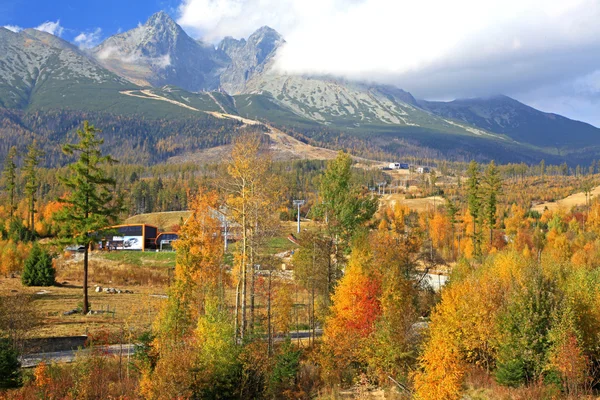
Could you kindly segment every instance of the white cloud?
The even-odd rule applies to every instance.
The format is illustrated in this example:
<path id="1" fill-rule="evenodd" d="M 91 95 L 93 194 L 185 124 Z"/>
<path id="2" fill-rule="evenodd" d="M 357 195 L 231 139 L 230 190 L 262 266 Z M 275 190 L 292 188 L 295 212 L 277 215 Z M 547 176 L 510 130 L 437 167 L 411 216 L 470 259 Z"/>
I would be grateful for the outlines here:
<path id="1" fill-rule="evenodd" d="M 64 29 L 60 24 L 60 20 L 58 20 L 54 22 L 50 21 L 47 21 L 41 24 L 35 28 L 37 30 L 49 33 L 58 37 L 59 37 L 63 34 L 64 30 Z"/>
<path id="2" fill-rule="evenodd" d="M 97 28 L 92 31 L 82 32 L 74 38 L 74 42 L 81 48 L 88 49 L 93 47 L 97 45 L 101 41 L 102 37 L 102 32 L 101 28 Z"/>
<path id="3" fill-rule="evenodd" d="M 23 30 L 23 28 L 19 26 L 13 25 L 5 25 L 3 27 L 13 32 L 17 33 Z"/>
<path id="4" fill-rule="evenodd" d="M 277 68 L 286 73 L 324 74 L 394 84 L 412 92 L 418 97 L 434 99 L 475 96 L 500 93 L 511 94 L 533 91 L 540 87 L 558 82 L 574 84 L 577 78 L 592 73 L 600 64 L 600 1 L 596 0 L 381 0 L 181 0 L 178 21 L 187 31 L 214 43 L 225 36 L 246 37 L 261 26 L 268 25 L 282 33 L 287 43 L 278 53 Z"/>

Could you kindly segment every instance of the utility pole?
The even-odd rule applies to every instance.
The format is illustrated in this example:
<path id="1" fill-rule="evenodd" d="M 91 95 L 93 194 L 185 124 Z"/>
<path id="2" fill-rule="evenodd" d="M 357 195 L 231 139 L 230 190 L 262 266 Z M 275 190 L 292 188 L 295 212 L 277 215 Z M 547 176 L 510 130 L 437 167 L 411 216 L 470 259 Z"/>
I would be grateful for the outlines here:
<path id="1" fill-rule="evenodd" d="M 296 207 L 297 205 L 297 233 L 300 233 L 300 207 L 305 204 L 306 201 L 304 200 L 293 200 L 293 203 Z"/>

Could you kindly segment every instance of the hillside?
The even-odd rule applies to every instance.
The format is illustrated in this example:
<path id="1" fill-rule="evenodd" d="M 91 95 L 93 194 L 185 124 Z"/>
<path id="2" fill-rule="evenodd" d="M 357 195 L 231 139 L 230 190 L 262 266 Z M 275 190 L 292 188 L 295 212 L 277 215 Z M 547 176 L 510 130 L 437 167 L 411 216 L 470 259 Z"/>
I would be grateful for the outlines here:
<path id="1" fill-rule="evenodd" d="M 257 128 L 234 118 L 221 118 L 216 113 L 258 121 L 270 127 L 263 130 L 298 139 L 311 145 L 332 150 L 348 149 L 361 156 L 383 159 L 411 156 L 447 159 L 537 163 L 543 159 L 550 163 L 586 163 L 595 158 L 600 148 L 600 130 L 590 125 L 553 114 L 544 113 L 504 96 L 446 102 L 419 101 L 409 93 L 397 87 L 349 81 L 333 77 L 288 75 L 277 71 L 274 66 L 278 50 L 285 46 L 285 39 L 272 28 L 262 27 L 246 39 L 225 38 L 215 48 L 193 39 L 164 12 L 159 12 L 134 29 L 111 37 L 90 51 L 83 51 L 54 35 L 30 29 L 15 33 L 0 27 L 0 138 L 0 158 L 15 144 L 22 149 L 35 136 L 49 155 L 46 161 L 49 166 L 63 163 L 58 146 L 82 120 L 89 119 L 104 130 L 107 149 L 125 162 L 151 163 L 181 159 L 213 147 L 226 146 L 240 130 Z M 296 146 L 288 157 L 315 157 L 314 151 Z"/>

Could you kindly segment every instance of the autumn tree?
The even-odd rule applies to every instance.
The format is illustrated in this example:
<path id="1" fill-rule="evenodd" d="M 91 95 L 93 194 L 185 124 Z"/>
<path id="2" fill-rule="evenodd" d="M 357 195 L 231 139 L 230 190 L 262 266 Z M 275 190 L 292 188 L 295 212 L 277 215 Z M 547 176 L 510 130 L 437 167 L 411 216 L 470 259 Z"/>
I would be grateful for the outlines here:
<path id="1" fill-rule="evenodd" d="M 388 229 L 388 226 L 383 226 L 369 235 L 369 241 L 373 256 L 372 265 L 373 275 L 378 277 L 381 284 L 381 292 L 379 299 L 381 306 L 381 313 L 375 323 L 375 327 L 365 344 L 365 359 L 373 376 L 383 383 L 390 377 L 396 381 L 406 383 L 408 379 L 408 372 L 413 368 L 416 357 L 415 349 L 418 342 L 418 335 L 414 328 L 421 308 L 419 293 L 422 274 L 417 273 L 416 267 L 419 259 L 422 242 L 422 235 L 419 229 L 411 225 L 410 214 L 407 214 L 403 233 Z"/>
<path id="2" fill-rule="evenodd" d="M 224 308 L 224 292 L 226 276 L 222 268 L 223 247 L 219 214 L 220 203 L 218 193 L 201 188 L 191 201 L 191 215 L 181 229 L 179 233 L 179 238 L 174 245 L 177 252 L 174 281 L 169 290 L 169 297 L 154 324 L 155 345 L 159 350 L 191 333 L 197 320 L 204 314 L 204 303 L 208 299 L 213 302 L 218 302 L 219 307 Z"/>
<path id="3" fill-rule="evenodd" d="M 294 266 L 294 279 L 310 294 L 310 326 L 314 332 L 315 324 L 315 313 L 320 314 L 317 310 L 325 311 L 329 304 L 330 287 L 329 282 L 337 280 L 337 276 L 332 277 L 331 274 L 335 273 L 331 267 L 331 256 L 328 250 L 328 240 L 318 232 L 312 232 L 306 231 L 299 237 L 301 247 L 294 252 L 292 262 Z"/>
<path id="4" fill-rule="evenodd" d="M 277 215 L 274 211 L 279 207 L 279 192 L 277 180 L 270 174 L 271 163 L 269 155 L 263 151 L 259 135 L 244 135 L 236 140 L 232 149 L 231 160 L 227 167 L 228 174 L 225 185 L 228 192 L 226 204 L 228 217 L 237 224 L 241 235 L 241 239 L 236 256 L 237 281 L 236 292 L 236 322 L 240 324 L 236 331 L 240 338 L 244 338 L 248 328 L 254 328 L 255 280 L 255 267 L 260 257 L 260 252 L 266 238 L 273 235 L 278 229 L 278 220 Z M 250 323 L 248 323 L 247 301 L 250 300 Z M 250 299 L 248 299 L 248 289 L 250 289 Z"/>
<path id="5" fill-rule="evenodd" d="M 37 194 L 39 182 L 38 181 L 38 166 L 45 153 L 39 148 L 36 140 L 34 139 L 31 145 L 28 146 L 28 152 L 25 157 L 24 161 L 23 170 L 25 181 L 25 193 L 28 204 L 28 225 L 29 229 L 33 234 L 35 231 L 35 216 L 36 210 L 35 206 L 37 201 Z"/>
<path id="6" fill-rule="evenodd" d="M 324 368 L 325 379 L 332 382 L 343 380 L 349 366 L 354 363 L 365 365 L 365 341 L 375 328 L 375 323 L 381 312 L 381 304 L 379 298 L 381 291 L 381 281 L 369 273 L 369 269 L 371 262 L 371 255 L 367 244 L 361 244 L 353 248 L 350 261 L 343 276 L 336 288 L 332 300 L 331 312 L 326 322 L 323 335 L 322 357 Z"/>
<path id="7" fill-rule="evenodd" d="M 325 240 L 324 247 L 329 255 L 327 269 L 327 285 L 331 294 L 340 276 L 344 258 L 351 239 L 359 227 L 371 219 L 377 209 L 378 203 L 377 199 L 352 182 L 352 159 L 350 155 L 340 150 L 335 160 L 328 162 L 327 167 L 321 178 L 320 187 L 319 185 L 321 202 L 315 206 L 315 212 L 324 220 Z"/>
<path id="8" fill-rule="evenodd" d="M 17 150 L 15 146 L 12 146 L 9 151 L 6 159 L 4 165 L 3 176 L 4 180 L 5 188 L 8 193 L 8 200 L 9 216 L 12 221 L 16 207 L 15 202 L 16 180 L 16 171 L 17 167 L 16 162 Z"/>
<path id="9" fill-rule="evenodd" d="M 116 219 L 121 207 L 115 200 L 114 194 L 115 180 L 108 176 L 102 166 L 111 165 L 118 162 L 109 155 L 103 155 L 100 147 L 103 143 L 103 139 L 96 137 L 100 131 L 84 120 L 83 128 L 77 130 L 78 143 L 63 145 L 63 152 L 68 156 L 79 155 L 78 160 L 68 166 L 68 173 L 59 177 L 69 192 L 67 197 L 58 200 L 66 205 L 56 215 L 56 220 L 68 226 L 73 235 L 76 242 L 85 247 L 83 265 L 83 313 L 87 313 L 89 309 L 88 296 L 88 269 L 89 247 L 96 239 L 95 232 L 107 227 Z"/>

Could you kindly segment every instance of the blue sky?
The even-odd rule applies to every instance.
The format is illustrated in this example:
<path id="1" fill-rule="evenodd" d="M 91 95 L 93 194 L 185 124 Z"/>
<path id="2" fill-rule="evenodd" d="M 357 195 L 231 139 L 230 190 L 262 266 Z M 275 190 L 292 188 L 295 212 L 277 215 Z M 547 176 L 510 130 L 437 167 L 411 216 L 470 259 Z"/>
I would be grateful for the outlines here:
<path id="1" fill-rule="evenodd" d="M 133 28 L 159 10 L 167 11 L 192 37 L 215 43 L 225 36 L 246 37 L 263 25 L 271 26 L 283 35 L 287 43 L 278 56 L 277 67 L 289 73 L 327 74 L 347 78 L 392 84 L 409 91 L 418 98 L 440 100 L 505 94 L 543 111 L 556 113 L 600 126 L 600 0 L 256 0 L 124 0 L 84 1 L 0 0 L 0 25 L 24 28 L 39 27 L 83 47 L 91 47 L 110 35 Z"/>
<path id="2" fill-rule="evenodd" d="M 59 22 L 63 29 L 61 37 L 72 42 L 80 34 L 93 32 L 100 28 L 102 33 L 98 36 L 104 38 L 120 31 L 133 28 L 140 22 L 145 22 L 148 17 L 158 11 L 163 10 L 174 13 L 179 2 L 167 0 L 89 0 L 85 1 L 79 0 L 0 0 L 0 26 L 10 25 L 25 28 L 37 27 L 46 22 Z"/>

